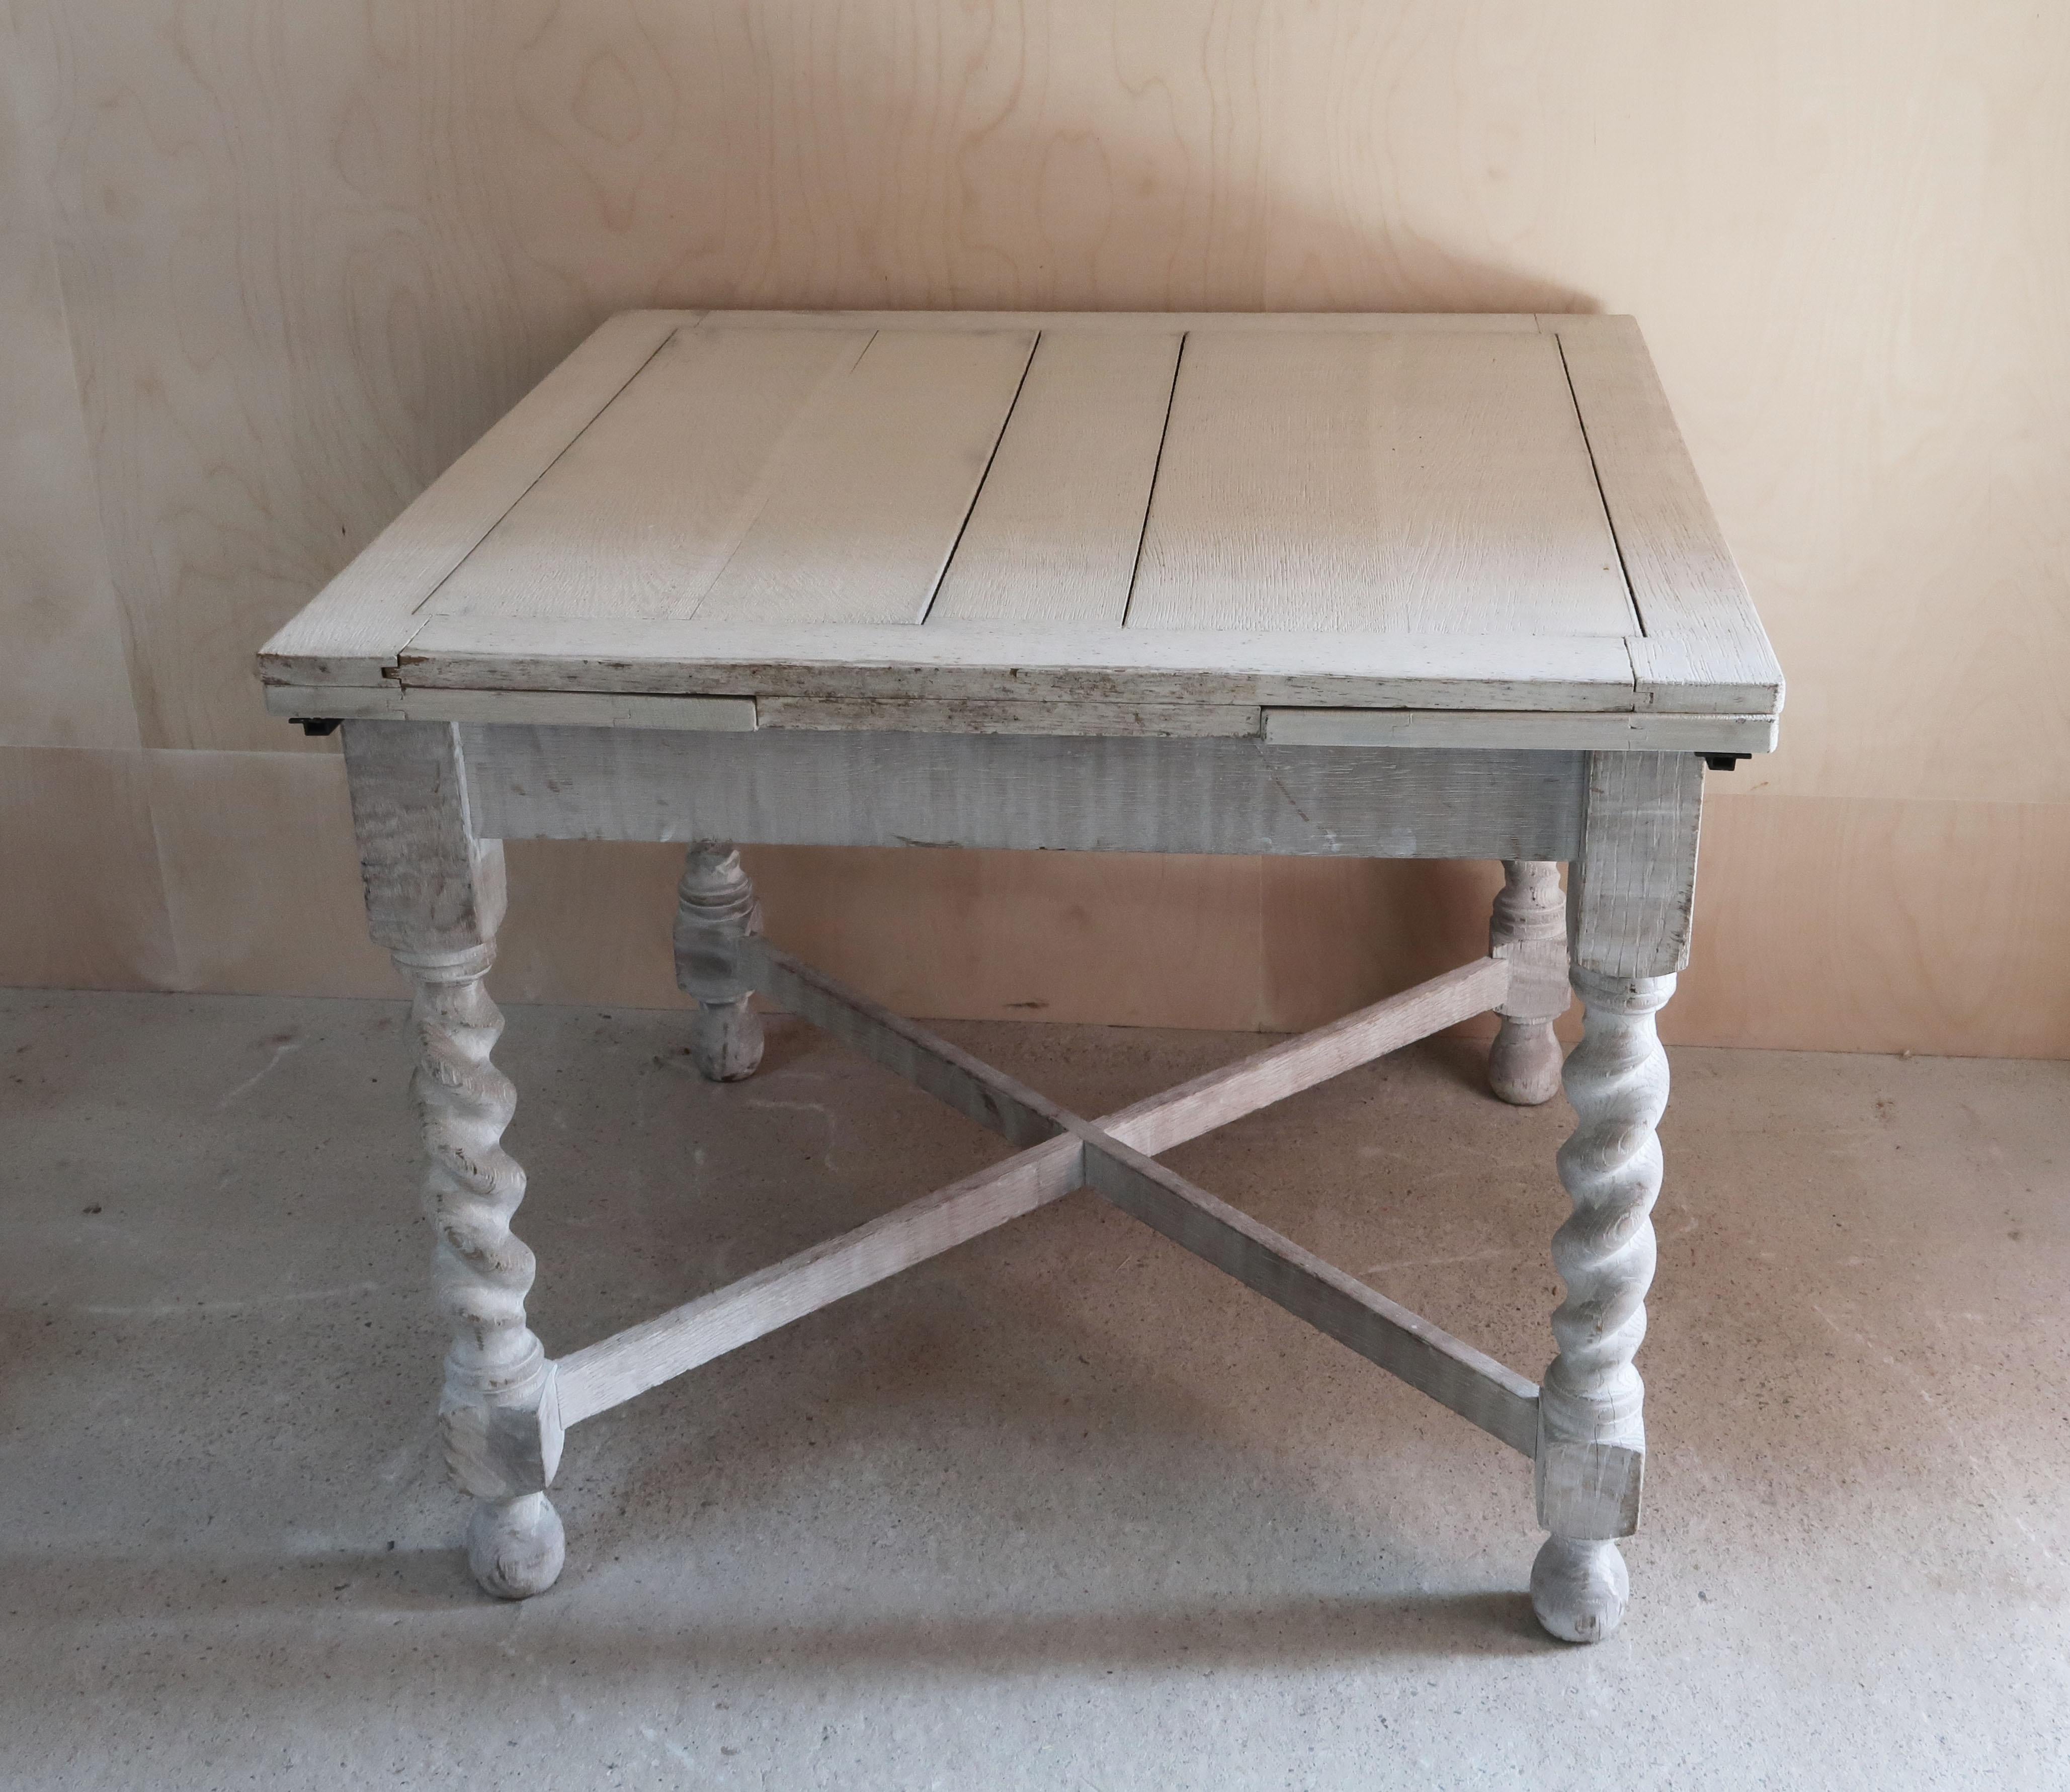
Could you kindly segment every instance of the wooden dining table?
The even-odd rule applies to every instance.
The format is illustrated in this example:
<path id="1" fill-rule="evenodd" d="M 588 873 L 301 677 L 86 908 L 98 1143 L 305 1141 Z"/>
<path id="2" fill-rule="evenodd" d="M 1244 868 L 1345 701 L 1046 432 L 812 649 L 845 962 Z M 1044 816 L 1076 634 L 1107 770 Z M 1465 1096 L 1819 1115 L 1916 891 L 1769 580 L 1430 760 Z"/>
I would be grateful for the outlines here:
<path id="1" fill-rule="evenodd" d="M 643 311 L 612 317 L 544 378 L 262 649 L 270 711 L 343 741 L 371 931 L 410 982 L 436 1294 L 452 1324 L 440 1423 L 452 1478 L 472 1499 L 468 1559 L 487 1591 L 518 1598 L 554 1584 L 566 1546 L 548 1494 L 571 1427 L 793 1319 L 1086 1188 L 1430 1396 L 1532 1461 L 1540 1548 L 1529 1585 L 1542 1624 L 1574 1642 L 1610 1634 L 1629 1599 L 1618 1540 L 1637 1528 L 1647 1450 L 1639 1372 L 1669 1072 L 1654 1021 L 1688 959 L 1704 778 L 1774 746 L 1783 680 L 1631 319 L 1605 316 Z M 801 1017 L 994 1131 L 1013 1149 L 994 1167 L 630 1328 L 550 1354 L 526 1319 L 534 1258 L 510 1229 L 526 1178 L 501 1143 L 515 1093 L 490 1056 L 504 1021 L 489 994 L 510 837 L 680 841 L 687 849 L 674 941 L 693 1059 L 716 1080 L 754 1073 L 765 1004 Z M 1505 865 L 1485 957 L 1114 1114 L 1081 1116 L 793 956 L 764 935 L 742 843 L 1491 859 Z M 1251 1218 L 1159 1161 L 1176 1144 L 1442 1029 L 1493 1010 L 1492 1092 L 1514 1103 L 1568 1099 L 1577 1123 L 1556 1164 L 1572 1209 L 1550 1240 L 1565 1297 L 1550 1317 L 1554 1355 L 1536 1383 Z M 1579 995 L 1584 1029 L 1564 1066 L 1553 1025 Z"/>

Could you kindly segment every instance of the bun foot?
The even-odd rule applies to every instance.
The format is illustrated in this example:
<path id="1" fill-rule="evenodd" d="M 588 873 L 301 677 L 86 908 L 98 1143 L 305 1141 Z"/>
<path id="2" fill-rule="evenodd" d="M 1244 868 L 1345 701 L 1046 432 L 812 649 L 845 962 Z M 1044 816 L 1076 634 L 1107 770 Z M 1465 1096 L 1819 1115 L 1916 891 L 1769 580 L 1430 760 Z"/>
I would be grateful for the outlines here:
<path id="1" fill-rule="evenodd" d="M 1549 1536 L 1534 1561 L 1529 1584 L 1532 1606 L 1540 1623 L 1554 1638 L 1581 1644 L 1602 1641 L 1616 1630 L 1630 1602 L 1627 1567 L 1614 1543 L 1606 1540 L 1581 1540 Z"/>
<path id="2" fill-rule="evenodd" d="M 555 1583 L 565 1561 L 565 1540 L 562 1524 L 554 1508 L 543 1493 L 534 1493 L 506 1500 L 481 1499 L 475 1507 L 466 1534 L 469 1566 L 482 1589 L 499 1598 L 518 1600 L 546 1591 Z"/>

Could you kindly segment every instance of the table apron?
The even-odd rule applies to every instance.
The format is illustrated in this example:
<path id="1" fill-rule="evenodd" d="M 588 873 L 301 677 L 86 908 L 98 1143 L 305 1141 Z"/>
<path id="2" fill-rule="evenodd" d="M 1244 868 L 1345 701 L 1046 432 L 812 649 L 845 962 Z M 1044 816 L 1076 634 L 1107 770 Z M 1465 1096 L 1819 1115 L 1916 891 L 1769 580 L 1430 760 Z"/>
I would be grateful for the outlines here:
<path id="1" fill-rule="evenodd" d="M 1029 849 L 1572 861 L 1579 848 L 1589 757 L 1581 751 L 1307 746 L 1230 738 L 1078 738 L 797 731 L 701 732 L 501 724 L 460 724 L 472 828 L 480 837 L 685 841 L 706 838 L 743 844 L 888 846 L 904 845 Z"/>

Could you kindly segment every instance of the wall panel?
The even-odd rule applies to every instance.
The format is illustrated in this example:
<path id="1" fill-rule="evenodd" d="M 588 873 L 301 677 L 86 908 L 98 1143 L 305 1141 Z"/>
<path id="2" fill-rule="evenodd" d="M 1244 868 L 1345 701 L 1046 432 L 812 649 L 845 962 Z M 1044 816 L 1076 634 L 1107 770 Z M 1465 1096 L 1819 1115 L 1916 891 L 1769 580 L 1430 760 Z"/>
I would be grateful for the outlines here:
<path id="1" fill-rule="evenodd" d="M 250 652 L 538 375 L 611 309 L 644 304 L 1611 309 L 1638 314 L 1792 681 L 1780 755 L 1745 771 L 1706 862 L 1709 938 L 1721 955 L 1774 948 L 1734 995 L 1693 972 L 1672 1023 L 1745 1040 L 2027 1051 L 2059 1037 L 2039 988 L 1974 1009 L 1954 993 L 1979 931 L 2037 960 L 2056 952 L 2032 869 L 2070 788 L 2070 10 L 1994 0 L 1759 0 L 1722 10 L 1679 0 L 14 0 L 14 136 L 1 136 L 0 616 L 0 741 L 197 753 L 133 771 L 160 824 L 174 909 L 150 935 L 192 939 L 194 979 L 356 988 L 366 967 L 322 924 L 238 946 L 207 943 L 207 843 L 257 838 L 234 792 L 286 791 L 296 774 L 231 759 L 321 755 L 258 708 Z M 1478 932 L 1483 873 L 1362 867 L 1116 869 L 1121 906 L 1169 902 L 1197 956 L 1155 976 L 1075 931 L 1075 869 L 1015 909 L 1017 883 L 929 861 L 895 868 L 771 867 L 800 927 L 832 939 L 865 901 L 894 940 L 925 914 L 931 959 L 905 986 L 926 1004 L 982 1012 L 1048 967 L 1051 1012 L 1283 1025 Z M 1776 916 L 1845 912 L 1839 880 L 1876 865 L 1905 868 L 1914 972 L 1883 930 L 1782 978 L 1796 943 Z M 513 987 L 565 992 L 644 987 L 644 957 L 603 964 L 570 910 L 550 907 Z M 1919 844 L 1958 812 L 2023 868 L 1982 882 Z M 81 964 L 162 964 L 143 933 L 84 951 Z M 1818 814 L 1855 857 L 1805 845 Z M 1009 938 L 979 910 L 1003 899 L 1024 930 Z"/>

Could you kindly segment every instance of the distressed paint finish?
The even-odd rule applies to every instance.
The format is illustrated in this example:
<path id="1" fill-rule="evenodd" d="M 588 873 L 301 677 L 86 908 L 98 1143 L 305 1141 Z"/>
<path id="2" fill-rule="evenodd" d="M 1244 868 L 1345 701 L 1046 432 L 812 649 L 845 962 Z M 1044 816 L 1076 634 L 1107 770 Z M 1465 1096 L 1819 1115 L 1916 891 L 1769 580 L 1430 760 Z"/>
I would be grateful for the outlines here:
<path id="1" fill-rule="evenodd" d="M 347 761 L 371 934 L 411 984 L 417 1062 L 412 1086 L 427 1160 L 423 1202 L 435 1232 L 433 1279 L 438 1302 L 453 1329 L 440 1405 L 440 1429 L 450 1478 L 477 1502 L 467 1530 L 469 1565 L 486 1591 L 521 1598 L 552 1585 L 565 1553 L 560 1520 L 544 1494 L 558 1467 L 562 1441 L 552 1367 L 527 1323 L 524 1301 L 534 1279 L 534 1255 L 509 1228 L 525 1192 L 525 1172 L 500 1143 L 515 1105 L 515 1090 L 490 1056 L 504 1022 L 485 984 L 505 900 L 501 842 L 477 838 L 472 827 L 456 728 L 451 723 L 354 722 L 346 728 Z"/>

